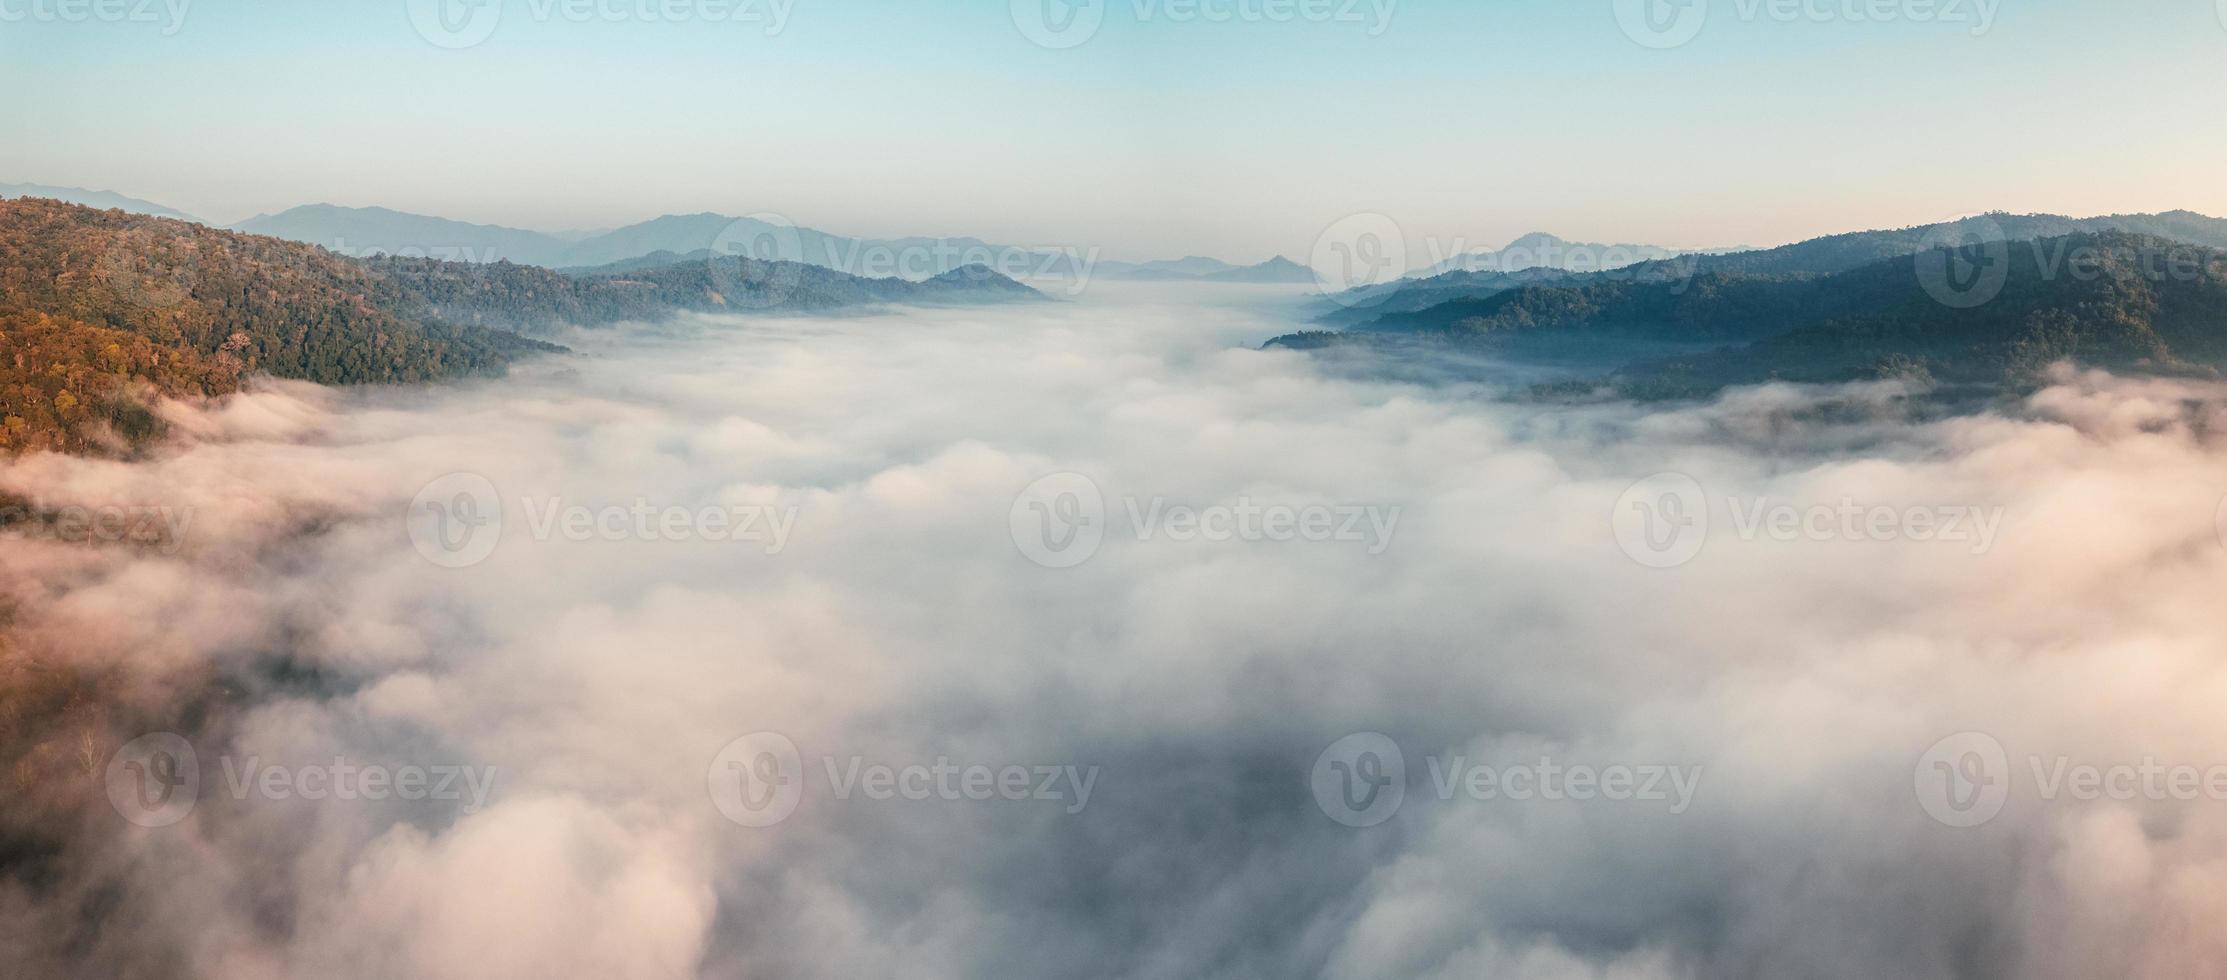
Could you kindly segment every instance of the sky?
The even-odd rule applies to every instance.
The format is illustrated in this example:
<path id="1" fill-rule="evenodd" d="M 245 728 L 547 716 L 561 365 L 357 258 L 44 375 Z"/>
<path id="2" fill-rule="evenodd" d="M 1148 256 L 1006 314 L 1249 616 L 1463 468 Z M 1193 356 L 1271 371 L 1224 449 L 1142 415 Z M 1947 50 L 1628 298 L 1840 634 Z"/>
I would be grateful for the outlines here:
<path id="1" fill-rule="evenodd" d="M 1542 230 L 1575 240 L 1688 246 L 1771 245 L 1832 232 L 1927 222 L 1989 209 L 2087 214 L 2181 208 L 2227 215 L 2227 187 L 2216 179 L 2227 132 L 2202 122 L 2227 75 L 2227 12 L 2214 0 L 2103 4 L 2050 0 L 1660 0 L 1664 33 L 1648 33 L 1643 0 L 1103 0 L 1063 9 L 1060 0 L 104 0 L 0 0 L 0 113 L 0 180 L 116 190 L 224 223 L 309 202 L 375 206 L 544 230 L 608 228 L 671 212 L 775 212 L 807 226 L 853 235 L 970 235 L 1010 245 L 1087 245 L 1114 259 L 1206 254 L 1246 261 L 1307 253 L 1326 228 L 1355 213 L 1391 217 L 1419 250 L 1466 251 Z M 1044 28 L 1046 5 L 1078 16 L 1063 34 Z"/>

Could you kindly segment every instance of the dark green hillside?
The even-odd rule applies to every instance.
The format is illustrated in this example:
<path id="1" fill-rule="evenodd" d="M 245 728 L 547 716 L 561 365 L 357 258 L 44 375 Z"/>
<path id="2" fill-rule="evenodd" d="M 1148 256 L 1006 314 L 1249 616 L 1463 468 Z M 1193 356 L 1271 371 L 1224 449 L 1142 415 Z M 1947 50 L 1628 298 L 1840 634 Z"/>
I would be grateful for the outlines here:
<path id="1" fill-rule="evenodd" d="M 961 268 L 919 283 L 898 278 L 862 278 L 812 264 L 733 257 L 713 258 L 706 253 L 644 268 L 626 262 L 616 269 L 591 269 L 562 273 L 504 262 L 472 265 L 421 258 L 374 257 L 364 265 L 420 299 L 430 314 L 446 320 L 544 335 L 566 326 L 594 326 L 629 320 L 651 320 L 682 312 L 784 313 L 826 311 L 885 303 L 958 304 L 1043 300 L 1036 290 L 980 266 Z"/>
<path id="2" fill-rule="evenodd" d="M 1920 258 L 1906 257 L 1830 278 L 1821 287 L 1846 304 L 1842 315 L 1813 315 L 1755 344 L 1704 355 L 1636 364 L 1618 374 L 1625 386 L 1674 394 L 1770 380 L 1833 381 L 1915 373 L 1951 383 L 2022 386 L 2035 382 L 2046 368 L 2060 360 L 2125 372 L 2214 376 L 2227 366 L 2227 252 L 2196 248 L 2145 236 L 2114 234 L 2070 236 L 2012 250 L 2002 291 L 1990 301 L 1967 310 L 1945 305 L 1913 287 Z"/>
<path id="3" fill-rule="evenodd" d="M 1357 291 L 1342 298 L 1351 306 L 1332 311 L 1320 318 L 1326 326 L 1367 330 L 1376 319 L 1417 312 L 1450 302 L 1483 299 L 1525 285 L 1585 286 L 1608 282 L 1674 282 L 1710 275 L 1757 277 L 1812 277 L 1832 275 L 1925 250 L 1937 244 L 1973 241 L 2029 241 L 2082 234 L 2123 233 L 2158 237 L 2189 245 L 2227 249 L 2227 221 L 2183 210 L 2153 214 L 2125 214 L 2076 219 L 2057 215 L 1992 213 L 1945 223 L 1831 235 L 1770 249 L 1687 255 L 1651 261 L 1604 273 L 1568 273 L 1550 269 L 1533 269 L 1515 273 L 1455 272 Z"/>
<path id="4" fill-rule="evenodd" d="M 2001 386 L 2030 383 L 2048 365 L 2064 360 L 2125 371 L 2210 375 L 2227 366 L 2227 252 L 2116 231 L 2074 235 L 1960 253 L 2001 272 L 1982 303 L 1952 305 L 1928 290 L 1951 259 L 1946 250 L 1894 257 L 1823 278 L 1707 273 L 1689 282 L 1601 282 L 1576 286 L 1533 286 L 1378 320 L 1367 331 L 1296 334 L 1270 343 L 1296 349 L 1369 346 L 1407 358 L 1434 350 L 1457 350 L 1519 359 L 1586 360 L 1628 393 L 1691 396 L 1729 385 L 1773 380 L 1832 381 L 1914 374 L 1951 382 Z M 1692 352 L 1672 357 L 1637 352 L 1664 345 Z M 1428 343 L 1386 343 L 1411 337 Z"/>

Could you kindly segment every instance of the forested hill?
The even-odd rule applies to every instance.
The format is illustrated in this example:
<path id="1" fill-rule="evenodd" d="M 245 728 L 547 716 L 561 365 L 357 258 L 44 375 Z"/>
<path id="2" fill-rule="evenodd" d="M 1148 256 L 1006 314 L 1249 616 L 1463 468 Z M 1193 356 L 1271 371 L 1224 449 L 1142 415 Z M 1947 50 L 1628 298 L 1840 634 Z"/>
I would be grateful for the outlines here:
<path id="1" fill-rule="evenodd" d="M 1986 267 L 1999 270 L 1995 281 L 1973 280 L 1984 292 L 1939 294 L 1948 254 L 1937 250 L 1882 260 L 1834 276 L 1799 277 L 1706 273 L 1689 282 L 1602 282 L 1579 286 L 1533 286 L 1381 320 L 1368 332 L 1294 334 L 1270 343 L 1300 349 L 1379 345 L 1410 358 L 1452 348 L 1577 363 L 1589 361 L 1626 393 L 1671 396 L 1702 394 L 1729 385 L 1773 380 L 1832 381 L 1915 374 L 1946 381 L 1994 386 L 2027 382 L 2059 359 L 2127 371 L 2214 374 L 2227 367 L 2227 252 L 2141 235 L 2107 232 L 2000 245 Z M 1684 345 L 1685 354 L 1636 356 L 1652 347 Z"/>
<path id="2" fill-rule="evenodd" d="M 520 356 L 562 349 L 500 331 L 451 324 L 424 314 L 424 302 L 388 277 L 316 247 L 223 231 L 181 221 L 28 198 L 0 202 L 0 448 L 0 452 L 120 450 L 153 436 L 160 426 L 145 406 L 148 394 L 207 395 L 234 391 L 244 377 L 257 373 L 334 384 L 407 382 L 499 371 Z"/>
<path id="3" fill-rule="evenodd" d="M 977 303 L 1044 300 L 1034 289 L 980 266 L 960 268 L 923 282 L 862 278 L 803 263 L 710 257 L 621 273 L 562 274 L 539 267 L 386 257 L 354 259 L 304 244 L 155 217 L 25 197 L 0 202 L 0 455 L 44 448 L 77 451 L 124 448 L 150 439 L 157 427 L 145 396 L 229 393 L 253 373 L 332 384 L 414 382 L 499 371 L 520 356 L 563 349 L 522 336 L 697 311 L 761 312 L 818 311 L 876 303 Z"/>
<path id="4" fill-rule="evenodd" d="M 1685 255 L 1648 261 L 1607 273 L 1570 273 L 1548 268 L 1515 272 L 1452 272 L 1347 292 L 1319 318 L 1327 327 L 1367 328 L 1372 320 L 1413 313 L 1456 300 L 1481 300 L 1505 290 L 1540 284 L 1579 286 L 1608 282 L 1662 282 L 1690 280 L 1700 276 L 1827 276 L 1910 255 L 1947 243 L 2008 241 L 2019 242 L 2087 234 L 2124 233 L 2162 238 L 2188 245 L 2227 249 L 2227 221 L 2186 210 L 2151 214 L 2124 214 L 2082 218 L 2045 214 L 1990 213 L 1937 224 L 1836 234 L 1769 249 Z"/>
<path id="5" fill-rule="evenodd" d="M 560 273 L 507 263 L 467 264 L 420 258 L 373 257 L 363 263 L 422 299 L 426 309 L 444 319 L 540 335 L 566 325 L 590 326 L 626 320 L 654 319 L 681 311 L 751 313 L 819 312 L 877 304 L 966 304 L 1039 301 L 1047 299 L 1034 289 L 982 266 L 967 266 L 924 281 L 860 277 L 805 263 L 715 256 L 705 252 L 645 268 L 631 265 Z"/>
<path id="6" fill-rule="evenodd" d="M 1936 224 L 1833 235 L 1770 249 L 1690 257 L 1646 263 L 1628 270 L 1632 279 L 1677 278 L 1697 271 L 1757 275 L 1831 275 L 1928 250 L 1938 244 L 1997 241 L 2020 242 L 2088 234 L 2126 234 L 2166 239 L 2188 245 L 2227 249 L 2227 221 L 2183 210 L 2152 214 L 2125 214 L 2076 219 L 2058 215 L 1993 213 Z"/>

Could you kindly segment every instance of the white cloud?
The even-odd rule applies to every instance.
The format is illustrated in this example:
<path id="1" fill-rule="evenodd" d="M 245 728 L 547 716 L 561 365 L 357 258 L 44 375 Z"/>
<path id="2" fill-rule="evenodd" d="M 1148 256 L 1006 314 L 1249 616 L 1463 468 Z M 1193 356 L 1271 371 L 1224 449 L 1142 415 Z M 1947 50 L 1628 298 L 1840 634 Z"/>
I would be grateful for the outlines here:
<path id="1" fill-rule="evenodd" d="M 1288 328 L 1268 311 L 1131 301 L 1111 290 L 1090 305 L 693 324 L 569 337 L 583 353 L 490 383 L 343 394 L 284 384 L 206 408 L 172 407 L 188 443 L 138 465 L 34 458 L 0 470 L 0 491 L 191 507 L 192 530 L 176 555 L 12 541 L 0 550 L 16 656 L 85 672 L 77 705 L 26 679 L 0 689 L 32 722 L 3 730 L 9 758 L 52 780 L 81 735 L 104 751 L 142 731 L 184 730 L 202 754 L 495 765 L 491 806 L 204 799 L 186 823 L 142 832 L 113 817 L 99 788 L 53 781 L 0 804 L 9 833 L 44 833 L 41 859 L 0 875 L 0 943 L 27 975 L 822 976 L 2172 976 L 2217 958 L 2218 803 L 2043 801 L 2017 791 L 1999 820 L 1961 832 L 1934 823 L 1912 796 L 1911 766 L 1941 736 L 1979 729 L 2026 754 L 2210 764 L 2227 758 L 2215 512 L 2227 484 L 2227 390 L 2075 374 L 2023 404 L 1968 418 L 1913 415 L 1895 387 L 1748 389 L 1703 406 L 1541 405 L 1322 372 L 1300 355 L 1228 349 Z M 1009 505 L 1034 479 L 1064 470 L 1088 474 L 1109 496 L 1401 507 L 1396 535 L 1381 556 L 1336 542 L 1138 540 L 1117 534 L 1075 569 L 1039 568 L 1010 540 Z M 1609 508 L 1635 479 L 1686 472 L 1717 497 L 2003 507 L 2001 539 L 1983 554 L 1941 542 L 1712 539 L 1690 564 L 1650 570 L 1618 551 Z M 504 497 L 688 506 L 770 502 L 799 508 L 786 550 L 697 541 L 532 540 L 516 518 L 487 562 L 446 570 L 412 548 L 402 511 L 427 480 L 462 469 L 485 475 Z M 733 738 L 779 731 L 817 759 L 1102 767 L 1090 804 L 836 799 L 812 786 L 789 821 L 756 831 L 727 822 L 706 795 L 706 765 Z M 1448 751 L 1480 759 L 1704 766 L 1692 808 L 1434 798 L 1421 759 Z M 1324 818 L 1305 784 L 1316 751 L 1359 730 L 1395 737 L 1416 783 L 1394 821 L 1362 832 Z"/>

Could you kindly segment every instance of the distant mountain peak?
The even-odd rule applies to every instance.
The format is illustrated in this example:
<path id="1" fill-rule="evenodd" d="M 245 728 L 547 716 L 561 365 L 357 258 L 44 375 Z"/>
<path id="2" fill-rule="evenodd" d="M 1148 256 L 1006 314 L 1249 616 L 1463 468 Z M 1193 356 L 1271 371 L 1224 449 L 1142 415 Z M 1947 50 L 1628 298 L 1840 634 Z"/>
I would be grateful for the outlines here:
<path id="1" fill-rule="evenodd" d="M 1318 280 L 1313 270 L 1282 255 L 1278 255 L 1257 265 L 1233 269 L 1201 277 L 1205 281 L 1272 284 L 1290 284 L 1313 283 Z"/>
<path id="2" fill-rule="evenodd" d="M 1518 237 L 1510 242 L 1504 248 L 1535 248 L 1561 246 L 1571 244 L 1566 240 L 1553 234 L 1544 232 L 1532 232 Z"/>
<path id="3" fill-rule="evenodd" d="M 23 183 L 14 184 L 0 183 L 0 199 L 23 198 L 43 198 L 105 210 L 118 210 L 150 216 L 207 224 L 202 219 L 162 205 L 134 198 L 112 191 Z"/>
<path id="4" fill-rule="evenodd" d="M 1678 254 L 1677 250 L 1652 245 L 1621 243 L 1575 242 L 1547 232 L 1533 232 L 1518 237 L 1498 250 L 1483 249 L 1457 255 L 1425 271 L 1425 277 L 1454 272 L 1514 273 L 1535 268 L 1585 272 L 1606 270 L 1669 257 Z"/>

